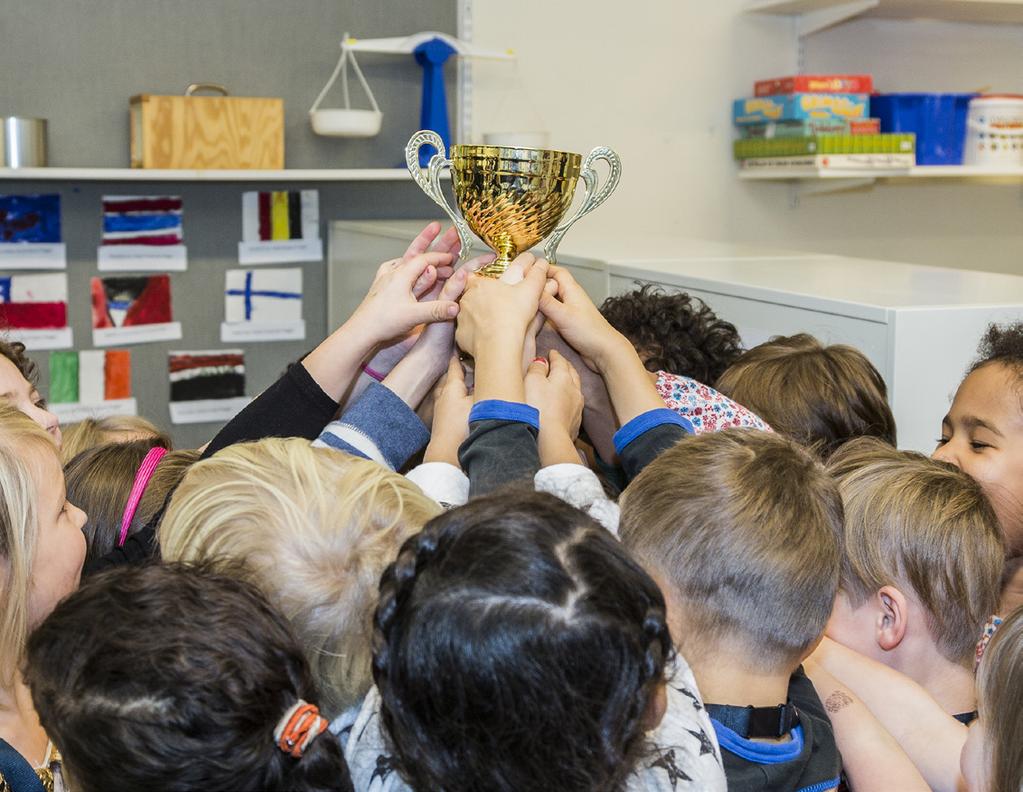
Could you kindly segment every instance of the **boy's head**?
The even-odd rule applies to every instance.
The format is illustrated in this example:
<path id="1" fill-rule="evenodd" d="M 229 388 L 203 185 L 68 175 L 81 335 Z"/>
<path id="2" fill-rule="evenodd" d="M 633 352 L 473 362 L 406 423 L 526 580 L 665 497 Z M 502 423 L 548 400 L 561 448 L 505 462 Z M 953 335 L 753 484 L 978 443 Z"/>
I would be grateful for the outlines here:
<path id="1" fill-rule="evenodd" d="M 710 308 L 699 299 L 682 292 L 666 293 L 659 287 L 647 284 L 640 288 L 605 300 L 600 310 L 605 319 L 635 346 L 647 369 L 651 371 L 662 370 L 691 378 L 713 387 L 721 373 L 742 353 L 742 342 L 734 325 L 718 318 Z"/>
<path id="2" fill-rule="evenodd" d="M 953 464 L 978 481 L 991 501 L 1005 537 L 1007 554 L 1011 557 L 1023 557 L 1023 322 L 1005 326 L 991 325 L 987 330 L 980 345 L 978 358 L 957 390 L 952 406 L 942 422 L 941 436 L 933 457 Z"/>
<path id="3" fill-rule="evenodd" d="M 879 372 L 859 350 L 847 345 L 823 346 L 814 336 L 800 334 L 775 338 L 746 352 L 721 376 L 716 387 L 719 391 L 758 414 L 776 431 L 812 448 L 824 460 L 842 444 L 855 437 L 870 436 L 877 437 L 894 446 L 896 442 L 896 426 L 887 398 L 886 386 Z"/>
<path id="4" fill-rule="evenodd" d="M 997 520 L 979 485 L 959 470 L 913 452 L 898 451 L 875 440 L 861 438 L 834 453 L 827 467 L 839 483 L 845 514 L 844 549 L 839 596 L 828 630 L 828 636 L 881 662 L 898 667 L 899 649 L 914 647 L 913 657 L 919 658 L 919 647 L 930 647 L 947 661 L 971 669 L 976 645 L 985 622 L 998 606 L 1004 551 Z"/>
<path id="5" fill-rule="evenodd" d="M 819 462 L 796 443 L 774 434 L 733 428 L 684 440 L 649 464 L 622 495 L 620 538 L 664 584 L 669 605 L 678 609 L 672 616 L 672 631 L 682 654 L 695 663 L 724 651 L 736 650 L 747 656 L 749 670 L 773 673 L 793 671 L 821 637 L 831 611 L 838 584 L 842 522 L 842 509 L 838 488 Z"/>

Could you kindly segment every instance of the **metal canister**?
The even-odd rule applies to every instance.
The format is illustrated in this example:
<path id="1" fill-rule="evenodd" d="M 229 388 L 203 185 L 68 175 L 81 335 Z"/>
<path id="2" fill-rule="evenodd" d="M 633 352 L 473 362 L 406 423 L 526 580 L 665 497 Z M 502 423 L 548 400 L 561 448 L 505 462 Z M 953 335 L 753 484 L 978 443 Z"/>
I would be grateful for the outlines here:
<path id="1" fill-rule="evenodd" d="M 47 165 L 47 119 L 10 116 L 3 119 L 3 130 L 2 139 L 4 154 L 4 166 L 10 168 L 33 167 L 43 167 Z"/>

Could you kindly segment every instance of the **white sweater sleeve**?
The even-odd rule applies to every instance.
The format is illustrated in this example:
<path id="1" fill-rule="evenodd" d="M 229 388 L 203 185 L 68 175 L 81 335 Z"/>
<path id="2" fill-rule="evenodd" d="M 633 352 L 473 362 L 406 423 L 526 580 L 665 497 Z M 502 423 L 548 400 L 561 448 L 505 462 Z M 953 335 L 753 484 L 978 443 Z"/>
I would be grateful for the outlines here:
<path id="1" fill-rule="evenodd" d="M 585 512 L 616 536 L 618 532 L 619 516 L 619 506 L 607 497 L 597 476 L 592 470 L 582 464 L 561 463 L 543 468 L 536 473 L 534 479 L 534 487 L 536 491 L 544 492 L 557 496 L 571 505 Z"/>
<path id="2" fill-rule="evenodd" d="M 445 462 L 424 462 L 406 474 L 406 478 L 420 487 L 426 495 L 446 507 L 460 506 L 467 502 L 469 493 L 469 479 L 460 468 Z"/>

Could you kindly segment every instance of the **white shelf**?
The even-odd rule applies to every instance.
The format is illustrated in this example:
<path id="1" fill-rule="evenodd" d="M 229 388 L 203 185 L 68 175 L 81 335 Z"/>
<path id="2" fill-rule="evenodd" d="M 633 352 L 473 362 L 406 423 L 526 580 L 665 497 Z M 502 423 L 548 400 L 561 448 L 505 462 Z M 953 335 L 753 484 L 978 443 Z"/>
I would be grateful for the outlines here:
<path id="1" fill-rule="evenodd" d="M 745 180 L 762 180 L 779 181 L 802 180 L 871 179 L 965 179 L 999 181 L 1016 181 L 1023 180 L 1023 166 L 1012 168 L 993 168 L 977 166 L 916 166 L 908 169 L 865 168 L 861 169 L 834 169 L 800 168 L 769 170 L 739 170 L 739 178 Z"/>
<path id="2" fill-rule="evenodd" d="M 934 19 L 947 21 L 998 24 L 1023 24 L 1023 0 L 759 0 L 746 7 L 746 12 L 793 16 L 797 17 L 797 26 L 800 35 L 806 35 L 856 17 L 864 16 L 892 19 Z"/>
<path id="3" fill-rule="evenodd" d="M 346 182 L 411 181 L 411 176 L 405 167 L 366 169 L 292 169 L 270 170 L 221 170 L 106 168 L 43 167 L 39 168 L 0 168 L 0 180 L 104 181 L 173 182 L 263 182 L 267 181 L 286 182 L 323 182 L 342 181 Z"/>

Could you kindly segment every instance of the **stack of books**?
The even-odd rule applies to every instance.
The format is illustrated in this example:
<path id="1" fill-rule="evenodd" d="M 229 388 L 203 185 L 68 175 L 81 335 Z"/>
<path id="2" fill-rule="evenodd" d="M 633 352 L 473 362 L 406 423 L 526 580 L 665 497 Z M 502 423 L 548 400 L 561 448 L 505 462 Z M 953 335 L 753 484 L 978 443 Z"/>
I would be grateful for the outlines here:
<path id="1" fill-rule="evenodd" d="M 910 168 L 915 164 L 915 136 L 911 134 L 881 134 L 879 120 L 869 116 L 870 94 L 873 86 L 871 75 L 798 75 L 790 77 L 762 80 L 755 83 L 753 97 L 735 100 L 733 104 L 733 120 L 740 136 L 734 145 L 734 154 L 743 170 L 802 168 L 837 170 Z"/>

